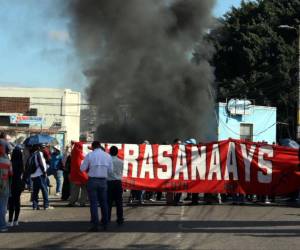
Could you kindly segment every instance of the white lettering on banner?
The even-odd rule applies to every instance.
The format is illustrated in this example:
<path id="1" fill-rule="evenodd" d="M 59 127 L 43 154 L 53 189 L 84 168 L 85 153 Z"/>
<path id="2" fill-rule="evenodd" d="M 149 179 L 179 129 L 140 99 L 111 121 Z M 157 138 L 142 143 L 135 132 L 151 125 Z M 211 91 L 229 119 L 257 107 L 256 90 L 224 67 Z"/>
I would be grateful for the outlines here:
<path id="1" fill-rule="evenodd" d="M 149 173 L 149 177 L 150 179 L 154 179 L 153 159 L 153 155 L 152 146 L 148 144 L 146 144 L 145 147 L 144 157 L 143 158 L 141 168 L 140 178 L 145 178 L 147 172 Z"/>
<path id="2" fill-rule="evenodd" d="M 173 178 L 173 180 L 218 180 L 238 180 L 241 178 L 239 170 L 244 170 L 237 167 L 244 168 L 245 176 L 245 182 L 256 181 L 259 183 L 267 184 L 272 182 L 272 157 L 274 157 L 274 152 L 272 146 L 268 145 L 263 146 L 242 144 L 234 142 L 228 142 L 228 147 L 217 144 L 213 144 L 209 149 L 206 145 L 191 145 L 187 147 L 184 145 L 178 145 L 178 152 L 173 152 L 174 149 L 172 145 L 145 145 L 143 155 L 140 155 L 140 145 L 134 144 L 110 144 L 124 149 L 124 161 L 123 176 L 128 177 L 145 179 L 147 178 L 151 179 L 170 180 Z M 257 152 L 259 157 L 255 160 L 255 164 L 258 168 L 257 174 L 255 180 L 251 180 L 251 167 Z M 238 157 L 242 157 L 244 166 L 238 166 Z M 207 166 L 207 153 L 211 153 L 209 166 Z M 191 150 L 191 160 L 187 154 L 186 150 Z M 239 144 L 241 148 L 241 156 L 237 150 Z M 222 151 L 222 160 L 220 150 L 225 150 L 225 152 Z M 224 177 L 222 167 L 224 163 Z M 190 159 L 190 165 L 187 164 Z M 221 166 L 221 160 L 224 161 Z"/>
<path id="3" fill-rule="evenodd" d="M 250 173 L 251 167 L 251 163 L 253 159 L 254 153 L 256 149 L 256 145 L 252 145 L 250 148 L 249 153 L 247 152 L 247 148 L 245 144 L 240 144 L 242 153 L 243 161 L 244 159 L 245 173 L 245 180 L 246 182 L 250 182 L 250 178 L 251 174 Z"/>
<path id="4" fill-rule="evenodd" d="M 213 178 L 213 174 L 216 173 L 216 178 L 217 180 L 221 180 L 222 179 L 221 174 L 220 156 L 219 148 L 218 144 L 213 144 L 212 154 L 211 156 L 210 167 L 208 176 L 208 180 L 212 180 Z"/>
<path id="5" fill-rule="evenodd" d="M 201 146 L 200 151 L 199 153 L 199 148 L 196 146 L 192 146 L 191 149 L 191 178 L 192 180 L 196 180 L 197 176 L 197 172 L 198 172 L 200 180 L 205 180 L 206 172 L 206 146 Z"/>
<path id="6" fill-rule="evenodd" d="M 273 157 L 274 151 L 273 153 L 273 148 L 270 146 L 263 146 L 259 148 L 258 155 L 258 166 L 260 169 L 264 169 L 266 170 L 266 174 L 265 174 L 261 171 L 258 172 L 258 182 L 263 183 L 271 183 L 272 181 L 272 161 L 268 160 L 265 160 L 264 157 L 266 155 L 269 157 Z"/>
<path id="7" fill-rule="evenodd" d="M 179 145 L 177 157 L 176 163 L 175 174 L 174 179 L 177 180 L 179 179 L 179 174 L 182 173 L 183 173 L 183 178 L 184 180 L 188 180 L 189 179 L 188 175 L 187 162 L 186 158 L 185 145 Z"/>
<path id="8" fill-rule="evenodd" d="M 233 142 L 229 142 L 228 149 L 226 164 L 224 178 L 224 180 L 229 180 L 230 178 L 229 172 L 233 174 L 233 180 L 238 180 L 237 162 L 236 159 L 236 152 L 235 143 Z"/>
<path id="9" fill-rule="evenodd" d="M 172 145 L 159 145 L 158 148 L 158 163 L 160 166 L 164 166 L 166 167 L 166 171 L 162 171 L 164 170 L 160 167 L 157 168 L 157 177 L 160 179 L 166 180 L 167 179 L 171 179 L 172 177 L 172 158 L 164 156 L 164 152 L 168 153 L 170 156 L 172 153 L 173 148 Z"/>
<path id="10" fill-rule="evenodd" d="M 132 177 L 137 177 L 138 169 L 138 162 L 137 160 L 139 156 L 139 146 L 135 144 L 125 144 L 124 147 L 124 157 L 123 172 L 123 176 L 126 177 L 128 176 L 129 165 L 133 166 L 132 167 Z"/>

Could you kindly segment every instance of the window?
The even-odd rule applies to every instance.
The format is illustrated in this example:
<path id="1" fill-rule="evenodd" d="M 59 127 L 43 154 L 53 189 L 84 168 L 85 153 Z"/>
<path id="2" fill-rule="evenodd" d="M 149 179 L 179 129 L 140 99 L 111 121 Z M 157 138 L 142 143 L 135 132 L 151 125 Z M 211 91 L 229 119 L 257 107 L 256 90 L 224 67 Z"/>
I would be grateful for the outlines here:
<path id="1" fill-rule="evenodd" d="M 253 124 L 240 124 L 240 139 L 244 139 L 246 140 L 253 141 Z"/>

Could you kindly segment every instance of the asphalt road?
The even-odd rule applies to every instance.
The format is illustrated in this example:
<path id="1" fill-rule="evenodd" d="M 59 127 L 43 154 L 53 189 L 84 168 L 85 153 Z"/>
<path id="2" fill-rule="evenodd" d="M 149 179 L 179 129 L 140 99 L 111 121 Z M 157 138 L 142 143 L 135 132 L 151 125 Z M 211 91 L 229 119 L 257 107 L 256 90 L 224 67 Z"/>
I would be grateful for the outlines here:
<path id="1" fill-rule="evenodd" d="M 48 210 L 32 211 L 28 203 L 22 210 L 20 226 L 0 235 L 0 249 L 14 248 L 19 249 L 96 249 L 100 248 L 107 249 L 215 249 L 272 249 L 276 250 L 289 249 L 300 249 L 300 207 L 249 205 L 240 206 L 226 205 L 170 206 L 158 205 L 133 206 L 124 208 L 126 221 L 124 225 L 120 227 L 114 222 L 110 225 L 109 230 L 105 232 L 89 233 L 89 207 L 83 207 L 68 208 L 63 206 L 66 204 L 54 199 L 51 204 L 55 206 L 55 210 Z"/>

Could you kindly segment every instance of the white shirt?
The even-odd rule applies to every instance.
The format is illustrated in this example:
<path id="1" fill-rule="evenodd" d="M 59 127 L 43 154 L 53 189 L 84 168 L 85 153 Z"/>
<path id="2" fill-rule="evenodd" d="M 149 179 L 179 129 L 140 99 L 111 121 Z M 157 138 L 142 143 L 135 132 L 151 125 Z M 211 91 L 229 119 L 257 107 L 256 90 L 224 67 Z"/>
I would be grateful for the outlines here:
<path id="1" fill-rule="evenodd" d="M 112 158 L 113 166 L 112 173 L 111 171 L 108 175 L 108 180 L 122 180 L 123 172 L 123 161 L 118 158 L 117 156 L 113 156 Z"/>
<path id="2" fill-rule="evenodd" d="M 38 166 L 36 171 L 32 174 L 31 173 L 31 178 L 37 177 L 42 175 L 44 174 L 42 170 L 41 171 L 41 167 L 42 167 L 43 167 L 46 172 L 47 170 L 47 166 L 46 161 L 44 157 L 42 152 L 40 151 L 38 151 L 34 153 L 34 158 L 36 166 Z M 40 154 L 40 156 L 41 162 L 38 161 L 38 155 L 36 154 Z M 41 163 L 43 165 L 41 166 L 40 166 Z"/>
<path id="3" fill-rule="evenodd" d="M 113 171 L 112 170 L 112 157 L 101 149 L 95 149 L 94 151 L 87 154 L 85 158 L 80 167 L 81 172 L 87 171 L 89 177 L 106 178 L 107 178 L 109 172 Z"/>

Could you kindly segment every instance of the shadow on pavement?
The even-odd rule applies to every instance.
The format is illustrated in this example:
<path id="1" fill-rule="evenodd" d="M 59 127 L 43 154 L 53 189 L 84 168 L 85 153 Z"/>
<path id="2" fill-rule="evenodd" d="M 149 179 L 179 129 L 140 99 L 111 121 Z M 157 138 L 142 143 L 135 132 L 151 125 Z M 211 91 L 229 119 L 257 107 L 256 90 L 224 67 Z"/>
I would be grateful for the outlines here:
<path id="1" fill-rule="evenodd" d="M 106 250 L 111 250 L 130 249 L 134 250 L 139 249 L 151 249 L 168 250 L 175 249 L 173 248 L 175 247 L 162 244 L 132 244 L 128 245 L 125 245 L 124 248 L 109 248 L 105 247 Z M 78 248 L 70 247 L 72 248 L 66 247 L 62 247 L 61 245 L 55 244 L 51 244 L 47 245 L 44 245 L 40 247 L 32 247 L 29 249 L 40 250 L 50 249 L 53 250 L 63 250 L 70 249 L 74 250 L 91 249 L 89 248 Z M 14 248 L 14 250 L 24 250 L 24 248 Z M 93 249 L 103 249 L 99 247 L 100 248 L 90 248 Z M 7 250 L 7 248 L 2 248 L 0 247 L 1 250 L 3 249 Z"/>
<path id="2" fill-rule="evenodd" d="M 178 220 L 173 221 L 126 221 L 123 226 L 119 226 L 113 221 L 109 226 L 107 233 L 113 232 L 128 233 L 205 233 L 225 233 L 258 234 L 285 234 L 291 236 L 300 237 L 300 221 L 200 221 Z M 87 232 L 90 226 L 89 222 L 83 221 L 40 221 L 38 222 L 26 222 L 20 223 L 20 226 L 9 231 L 12 233 L 55 232 Z"/>

